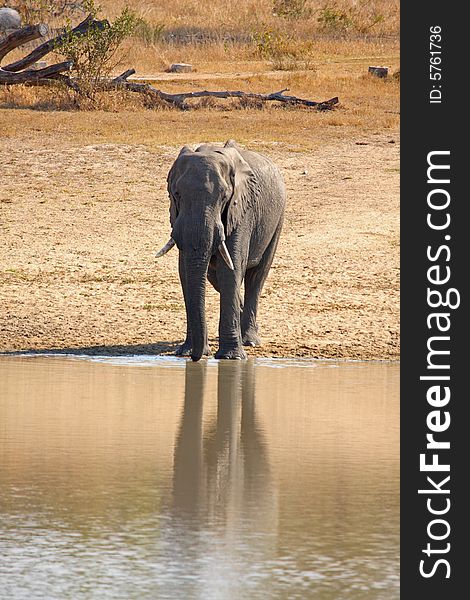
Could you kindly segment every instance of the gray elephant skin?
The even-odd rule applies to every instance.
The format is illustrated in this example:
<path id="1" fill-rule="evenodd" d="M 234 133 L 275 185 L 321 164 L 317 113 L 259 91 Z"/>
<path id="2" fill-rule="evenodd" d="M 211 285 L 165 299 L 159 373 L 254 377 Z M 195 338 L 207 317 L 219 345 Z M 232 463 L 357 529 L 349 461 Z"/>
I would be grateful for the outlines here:
<path id="1" fill-rule="evenodd" d="M 0 7 L 0 32 L 4 32 L 12 29 L 16 29 L 21 27 L 21 18 L 19 14 L 16 10 L 6 7 Z"/>
<path id="2" fill-rule="evenodd" d="M 187 321 L 186 339 L 175 353 L 181 356 L 190 356 L 195 361 L 206 355 L 210 355 L 205 314 L 205 287 L 207 278 L 220 295 L 219 348 L 215 357 L 222 359 L 243 359 L 247 357 L 243 346 L 259 345 L 257 314 L 259 297 L 273 260 L 282 227 L 285 204 L 285 188 L 281 173 L 271 160 L 255 152 L 242 149 L 230 139 L 223 147 L 206 144 L 200 146 L 194 151 L 186 146 L 182 148 L 168 175 L 168 189 L 170 200 L 171 239 L 156 255 L 162 257 L 175 243 L 179 250 L 179 272 L 185 304 Z M 244 298 L 241 297 L 241 286 L 244 281 Z"/>

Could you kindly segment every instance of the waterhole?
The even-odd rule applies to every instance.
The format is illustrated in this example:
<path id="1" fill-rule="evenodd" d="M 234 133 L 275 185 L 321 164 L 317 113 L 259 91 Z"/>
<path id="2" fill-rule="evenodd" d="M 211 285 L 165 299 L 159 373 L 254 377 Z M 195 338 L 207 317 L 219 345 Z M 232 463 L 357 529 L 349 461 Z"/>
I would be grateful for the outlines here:
<path id="1" fill-rule="evenodd" d="M 16 356 L 0 358 L 0 598 L 24 599 L 102 599 L 249 600 L 253 599 L 392 600 L 399 597 L 399 366 L 395 363 L 378 363 L 264 360 L 191 362 L 181 359 L 154 357 L 87 357 Z"/>

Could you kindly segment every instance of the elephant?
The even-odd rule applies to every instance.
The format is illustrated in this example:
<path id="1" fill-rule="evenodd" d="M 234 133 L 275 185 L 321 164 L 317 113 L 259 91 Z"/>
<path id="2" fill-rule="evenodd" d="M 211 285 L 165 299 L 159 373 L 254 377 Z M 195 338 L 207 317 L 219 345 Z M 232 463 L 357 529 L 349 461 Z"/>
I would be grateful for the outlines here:
<path id="1" fill-rule="evenodd" d="M 5 7 L 0 7 L 0 32 L 17 29 L 21 27 L 21 18 L 19 13 L 15 10 L 11 8 Z"/>
<path id="2" fill-rule="evenodd" d="M 190 356 L 194 362 L 210 355 L 205 314 L 205 300 L 206 278 L 220 294 L 219 345 L 215 359 L 245 359 L 247 355 L 243 347 L 259 345 L 257 314 L 259 298 L 275 254 L 283 222 L 286 199 L 285 185 L 280 171 L 272 161 L 263 155 L 241 148 L 232 140 L 228 140 L 223 147 L 210 144 L 202 144 L 194 151 L 187 146 L 183 147 L 170 170 L 167 179 L 170 202 L 170 220 L 172 231 L 170 240 L 156 255 L 160 257 L 176 245 L 179 251 L 179 271 L 186 311 L 187 328 L 185 342 L 175 351 L 178 356 Z M 241 297 L 241 286 L 244 281 L 244 298 Z"/>

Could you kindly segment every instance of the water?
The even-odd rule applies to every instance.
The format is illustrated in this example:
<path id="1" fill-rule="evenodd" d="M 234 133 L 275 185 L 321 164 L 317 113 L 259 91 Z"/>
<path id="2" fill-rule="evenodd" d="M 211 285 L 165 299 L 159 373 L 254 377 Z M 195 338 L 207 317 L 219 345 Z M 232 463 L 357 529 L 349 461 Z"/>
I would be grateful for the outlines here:
<path id="1" fill-rule="evenodd" d="M 388 363 L 343 363 L 304 361 L 203 361 L 199 363 L 153 357 L 86 359 L 63 357 L 1 357 L 0 366 L 0 599 L 102 599 L 249 600 L 253 599 L 392 600 L 399 597 L 399 441 L 398 364 Z"/>

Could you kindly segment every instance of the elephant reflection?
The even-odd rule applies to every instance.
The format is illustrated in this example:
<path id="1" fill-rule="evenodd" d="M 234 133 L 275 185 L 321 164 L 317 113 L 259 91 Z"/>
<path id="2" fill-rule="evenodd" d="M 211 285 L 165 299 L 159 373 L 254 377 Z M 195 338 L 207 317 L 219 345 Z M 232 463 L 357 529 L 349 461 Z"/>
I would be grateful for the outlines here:
<path id="1" fill-rule="evenodd" d="M 204 427 L 203 412 L 207 367 L 205 363 L 187 363 L 184 406 L 175 448 L 174 463 L 172 516 L 179 531 L 179 548 L 188 558 L 203 555 L 205 559 L 204 570 L 211 570 L 205 576 L 221 579 L 232 579 L 238 571 L 257 561 L 274 559 L 277 535 L 278 508 L 277 493 L 271 475 L 266 442 L 257 420 L 255 405 L 255 369 L 253 361 L 224 361 L 218 364 L 217 414 Z"/>

